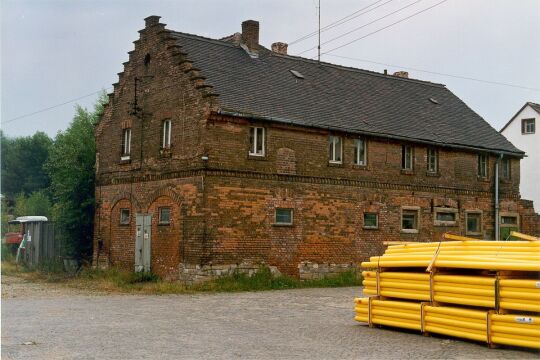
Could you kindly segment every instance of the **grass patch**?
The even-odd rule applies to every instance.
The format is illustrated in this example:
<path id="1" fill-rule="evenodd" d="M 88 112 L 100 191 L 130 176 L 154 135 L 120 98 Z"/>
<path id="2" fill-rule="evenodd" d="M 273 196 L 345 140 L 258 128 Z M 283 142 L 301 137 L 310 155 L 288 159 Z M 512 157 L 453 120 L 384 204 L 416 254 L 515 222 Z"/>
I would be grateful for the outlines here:
<path id="1" fill-rule="evenodd" d="M 176 282 L 164 281 L 154 274 L 150 273 L 137 273 L 114 269 L 103 270 L 85 268 L 76 276 L 70 276 L 65 273 L 44 272 L 40 270 L 31 270 L 20 267 L 15 267 L 14 263 L 2 262 L 2 274 L 22 277 L 32 281 L 52 282 L 62 284 L 68 287 L 105 292 L 151 294 L 181 294 L 201 292 L 230 292 L 276 290 L 323 287 L 361 286 L 361 278 L 353 271 L 344 272 L 335 276 L 322 279 L 302 281 L 296 278 L 284 275 L 273 276 L 269 268 L 263 267 L 256 273 L 251 276 L 241 273 L 237 273 L 199 284 L 187 285 Z"/>

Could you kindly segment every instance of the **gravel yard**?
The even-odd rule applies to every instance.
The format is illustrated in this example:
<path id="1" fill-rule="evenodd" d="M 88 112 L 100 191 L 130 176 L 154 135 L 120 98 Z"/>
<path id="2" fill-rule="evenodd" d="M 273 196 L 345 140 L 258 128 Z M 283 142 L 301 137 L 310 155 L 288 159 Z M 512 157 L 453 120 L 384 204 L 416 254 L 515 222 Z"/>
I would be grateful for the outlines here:
<path id="1" fill-rule="evenodd" d="M 154 296 L 101 294 L 97 296 L 86 291 L 69 289 L 60 285 L 24 282 L 17 278 L 3 276 L 2 281 L 2 359 L 171 359 L 186 358 L 310 359 L 376 358 L 385 359 L 513 359 L 538 358 L 538 352 L 512 349 L 488 349 L 486 345 L 458 340 L 422 336 L 416 333 L 382 329 L 374 329 L 353 322 L 353 297 L 360 295 L 360 288 L 328 288 L 257 292 Z"/>

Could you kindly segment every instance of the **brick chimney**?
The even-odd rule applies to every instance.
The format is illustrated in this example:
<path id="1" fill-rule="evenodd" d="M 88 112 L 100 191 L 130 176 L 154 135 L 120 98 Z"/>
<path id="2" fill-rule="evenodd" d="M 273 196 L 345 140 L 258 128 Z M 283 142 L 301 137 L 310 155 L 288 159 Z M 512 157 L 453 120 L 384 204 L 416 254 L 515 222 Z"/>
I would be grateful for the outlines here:
<path id="1" fill-rule="evenodd" d="M 145 20 L 145 27 L 150 27 L 159 24 L 160 16 L 152 15 L 153 16 L 149 16 L 143 20 Z"/>
<path id="2" fill-rule="evenodd" d="M 405 78 L 409 78 L 409 76 L 408 72 L 404 71 L 397 71 L 399 72 L 394 72 L 394 74 L 392 75 L 399 77 Z"/>
<path id="3" fill-rule="evenodd" d="M 247 20 L 242 23 L 242 31 L 241 38 L 242 44 L 245 44 L 250 51 L 257 51 L 259 48 L 259 22 L 254 20 Z"/>
<path id="4" fill-rule="evenodd" d="M 280 54 L 287 55 L 287 51 L 288 45 L 287 43 L 280 42 L 276 42 L 271 45 L 271 50 L 276 53 Z"/>

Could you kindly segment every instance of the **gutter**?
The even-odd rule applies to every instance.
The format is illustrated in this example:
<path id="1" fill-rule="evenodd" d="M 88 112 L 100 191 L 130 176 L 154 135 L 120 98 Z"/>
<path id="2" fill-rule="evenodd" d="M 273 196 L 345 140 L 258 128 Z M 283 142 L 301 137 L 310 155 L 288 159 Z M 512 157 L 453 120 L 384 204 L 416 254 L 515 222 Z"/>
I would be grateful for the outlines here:
<path id="1" fill-rule="evenodd" d="M 324 126 L 312 124 L 299 124 L 291 120 L 277 117 L 268 116 L 264 116 L 222 109 L 219 109 L 216 114 L 255 120 L 261 120 L 274 122 L 303 127 L 322 129 L 345 132 L 362 135 L 366 135 L 395 140 L 405 141 L 430 145 L 447 147 L 472 151 L 480 151 L 500 155 L 505 155 L 516 156 L 522 158 L 526 156 L 524 152 L 514 152 L 502 150 L 496 150 L 464 145 L 444 143 L 396 135 L 369 131 L 362 131 L 343 128 L 336 126 Z"/>

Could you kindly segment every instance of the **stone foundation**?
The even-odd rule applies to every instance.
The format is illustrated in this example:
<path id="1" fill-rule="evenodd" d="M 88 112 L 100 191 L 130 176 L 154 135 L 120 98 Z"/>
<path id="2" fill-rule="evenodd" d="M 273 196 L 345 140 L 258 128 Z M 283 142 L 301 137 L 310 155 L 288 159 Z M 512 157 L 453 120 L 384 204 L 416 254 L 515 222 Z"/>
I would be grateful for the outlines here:
<path id="1" fill-rule="evenodd" d="M 210 265 L 179 264 L 179 281 L 188 284 L 200 283 L 212 280 L 224 276 L 229 276 L 236 273 L 245 274 L 252 276 L 264 267 L 268 267 L 273 275 L 277 276 L 281 274 L 277 267 L 273 266 L 268 266 L 264 264 L 242 263 L 238 264 Z"/>
<path id="2" fill-rule="evenodd" d="M 321 279 L 338 275 L 338 274 L 352 270 L 359 274 L 360 271 L 359 267 L 356 264 L 352 263 L 337 264 L 331 263 L 325 263 L 319 264 L 308 261 L 304 261 L 306 262 L 302 262 L 298 265 L 299 275 L 299 279 L 304 280 Z"/>

